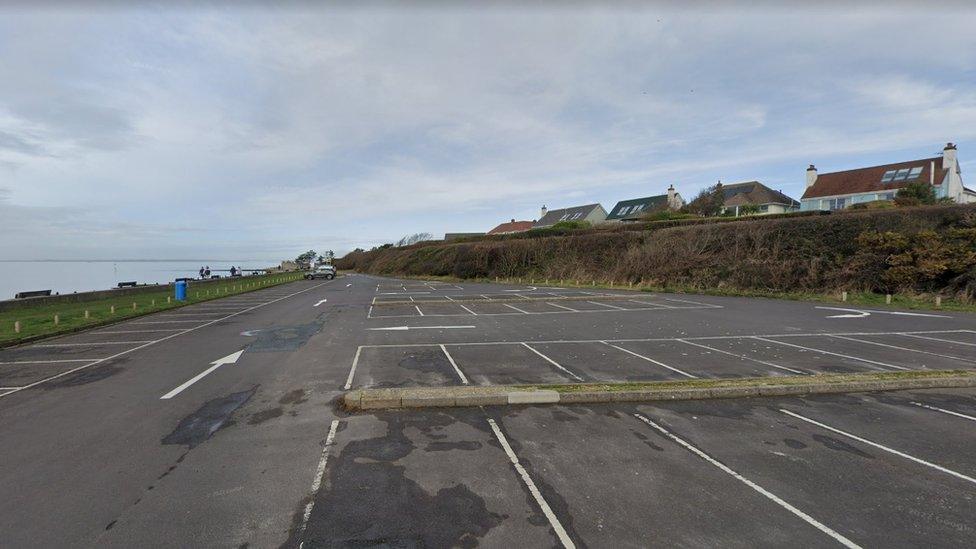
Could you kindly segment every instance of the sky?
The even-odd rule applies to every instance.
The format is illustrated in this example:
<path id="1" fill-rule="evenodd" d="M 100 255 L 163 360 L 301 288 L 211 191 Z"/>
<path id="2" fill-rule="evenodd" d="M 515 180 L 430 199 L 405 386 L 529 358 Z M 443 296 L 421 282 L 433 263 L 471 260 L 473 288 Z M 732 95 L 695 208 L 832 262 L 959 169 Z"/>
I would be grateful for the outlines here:
<path id="1" fill-rule="evenodd" d="M 416 232 L 482 232 L 511 219 L 536 219 L 543 203 L 551 209 L 599 201 L 608 210 L 619 200 L 661 194 L 672 184 L 687 199 L 713 183 L 757 180 L 799 199 L 809 163 L 823 172 L 936 156 L 948 140 L 957 143 L 964 181 L 976 185 L 976 99 L 976 9 L 963 4 L 847 4 L 703 3 L 535 4 L 530 10 L 513 3 L 461 7 L 443 2 L 341 5 L 286 4 L 135 5 L 64 2 L 33 9 L 29 4 L 0 4 L 0 259 L 124 259 L 241 258 L 277 261 L 310 249 L 344 252 L 383 244 Z"/>

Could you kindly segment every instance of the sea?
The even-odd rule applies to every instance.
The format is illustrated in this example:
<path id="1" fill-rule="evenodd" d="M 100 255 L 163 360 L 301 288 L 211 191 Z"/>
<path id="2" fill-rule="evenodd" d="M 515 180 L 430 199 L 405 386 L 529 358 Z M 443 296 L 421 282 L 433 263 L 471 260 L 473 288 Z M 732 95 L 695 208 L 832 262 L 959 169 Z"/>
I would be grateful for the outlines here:
<path id="1" fill-rule="evenodd" d="M 231 266 L 242 267 L 245 272 L 275 266 L 279 262 L 264 260 L 96 260 L 48 260 L 32 261 L 0 260 L 0 300 L 12 299 L 16 293 L 24 291 L 47 290 L 60 294 L 114 288 L 120 282 L 134 281 L 140 284 L 165 283 L 184 277 L 197 277 L 200 267 L 209 266 L 212 273 L 228 277 Z"/>

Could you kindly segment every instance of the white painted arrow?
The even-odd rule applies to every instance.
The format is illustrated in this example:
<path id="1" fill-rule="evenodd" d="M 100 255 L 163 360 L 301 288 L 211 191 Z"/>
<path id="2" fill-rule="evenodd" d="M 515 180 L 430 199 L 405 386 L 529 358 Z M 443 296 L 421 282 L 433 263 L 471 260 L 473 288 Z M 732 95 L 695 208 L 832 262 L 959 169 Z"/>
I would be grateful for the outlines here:
<path id="1" fill-rule="evenodd" d="M 528 290 L 520 289 L 512 289 L 504 290 L 502 291 L 511 292 L 515 292 L 534 291 L 538 289 L 539 288 L 532 286 L 527 286 Z"/>
<path id="2" fill-rule="evenodd" d="M 243 353 L 243 349 L 212 362 L 212 366 L 195 376 L 161 397 L 159 399 L 171 399 L 190 386 L 218 368 L 222 365 L 227 364 L 232 364 L 236 363 Z"/>
<path id="3" fill-rule="evenodd" d="M 863 318 L 869 316 L 873 313 L 882 314 L 886 314 L 898 316 L 910 316 L 936 318 L 953 318 L 949 316 L 933 314 L 905 312 L 899 311 L 865 310 L 816 306 L 817 309 L 837 311 L 845 312 L 854 314 L 846 314 L 829 316 L 826 318 Z"/>
<path id="4" fill-rule="evenodd" d="M 353 286 L 351 285 L 353 284 L 349 283 L 345 286 L 348 287 Z"/>
<path id="5" fill-rule="evenodd" d="M 323 299 L 318 302 L 314 304 L 314 307 L 317 307 L 321 305 L 322 304 L 327 302 L 327 299 Z"/>
<path id="6" fill-rule="evenodd" d="M 412 327 L 408 326 L 381 327 L 377 328 L 368 328 L 368 330 L 379 331 L 402 331 L 422 329 L 457 329 L 476 328 L 476 326 L 459 326 L 453 325 L 451 326 L 416 326 Z"/>

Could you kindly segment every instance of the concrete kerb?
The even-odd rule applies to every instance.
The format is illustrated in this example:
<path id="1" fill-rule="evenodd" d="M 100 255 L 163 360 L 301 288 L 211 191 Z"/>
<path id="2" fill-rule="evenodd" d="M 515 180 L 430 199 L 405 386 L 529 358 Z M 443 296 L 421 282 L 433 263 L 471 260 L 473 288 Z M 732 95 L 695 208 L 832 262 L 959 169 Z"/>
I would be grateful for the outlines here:
<path id="1" fill-rule="evenodd" d="M 890 374 L 865 374 L 836 376 L 826 375 L 809 378 L 790 378 L 791 383 L 774 383 L 784 378 L 761 378 L 714 380 L 709 386 L 698 386 L 700 381 L 678 381 L 662 386 L 635 387 L 633 383 L 610 383 L 592 384 L 592 389 L 588 389 L 586 384 L 578 385 L 451 387 L 400 388 L 392 389 L 362 389 L 349 391 L 341 398 L 345 408 L 352 411 L 405 408 L 456 407 L 525 404 L 640 402 L 792 396 L 915 389 L 976 387 L 976 372 L 954 371 L 932 371 L 900 377 Z"/>

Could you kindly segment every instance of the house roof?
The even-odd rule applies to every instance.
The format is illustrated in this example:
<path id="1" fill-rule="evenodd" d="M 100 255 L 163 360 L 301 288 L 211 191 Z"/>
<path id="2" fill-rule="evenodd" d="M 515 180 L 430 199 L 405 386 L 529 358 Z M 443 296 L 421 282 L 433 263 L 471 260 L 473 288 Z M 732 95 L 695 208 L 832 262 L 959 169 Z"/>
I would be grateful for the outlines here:
<path id="1" fill-rule="evenodd" d="M 583 220 L 591 214 L 594 210 L 599 209 L 602 211 L 602 206 L 597 203 L 548 211 L 546 215 L 534 223 L 534 227 L 547 227 L 555 224 L 561 221 L 579 221 Z"/>
<path id="2" fill-rule="evenodd" d="M 521 232 L 528 231 L 533 227 L 534 223 L 533 221 L 514 221 L 513 221 L 500 224 L 488 232 L 488 235 Z"/>
<path id="3" fill-rule="evenodd" d="M 781 204 L 793 207 L 799 207 L 799 202 L 779 191 L 772 189 L 757 181 L 750 181 L 741 183 L 731 184 L 722 186 L 725 207 L 749 205 Z"/>
<path id="4" fill-rule="evenodd" d="M 872 192 L 876 192 L 899 189 L 910 182 L 920 180 L 926 182 L 930 181 L 931 164 L 935 162 L 935 177 L 931 179 L 940 185 L 949 170 L 942 169 L 943 157 L 936 157 L 923 159 L 822 174 L 818 174 L 817 181 L 804 192 L 802 199 Z M 881 178 L 887 171 L 919 167 L 921 171 L 918 176 L 909 180 L 894 181 L 882 183 Z"/>
<path id="5" fill-rule="evenodd" d="M 666 195 L 659 195 L 620 201 L 611 210 L 606 220 L 619 220 L 634 217 L 636 214 L 646 212 L 668 204 L 668 196 Z"/>

